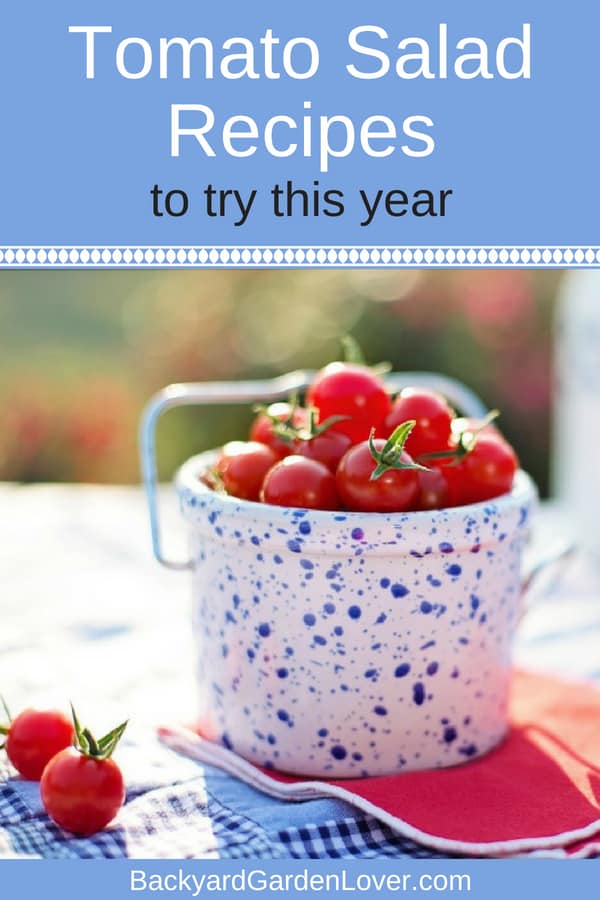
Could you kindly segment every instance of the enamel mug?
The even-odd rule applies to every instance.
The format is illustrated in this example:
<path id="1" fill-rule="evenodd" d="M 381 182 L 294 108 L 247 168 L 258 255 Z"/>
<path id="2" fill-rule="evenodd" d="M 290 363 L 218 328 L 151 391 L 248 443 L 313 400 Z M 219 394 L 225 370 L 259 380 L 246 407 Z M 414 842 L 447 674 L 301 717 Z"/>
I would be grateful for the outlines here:
<path id="1" fill-rule="evenodd" d="M 200 479 L 216 453 L 194 456 L 181 467 L 174 481 L 189 533 L 190 559 L 176 564 L 163 558 L 156 505 L 154 431 L 159 415 L 174 405 L 279 399 L 310 382 L 310 373 L 297 373 L 275 381 L 170 386 L 149 403 L 142 427 L 143 463 L 156 557 L 165 565 L 192 570 L 194 630 L 200 698 L 198 720 L 203 734 L 261 766 L 295 774 L 335 778 L 360 777 L 455 765 L 477 758 L 498 744 L 506 733 L 512 644 L 521 613 L 521 559 L 537 494 L 529 476 L 519 471 L 512 491 L 492 501 L 433 511 L 389 514 L 306 510 L 249 502 L 211 491 Z M 480 416 L 484 411 L 479 401 L 459 383 L 422 373 L 389 376 L 391 390 L 411 383 L 436 387 L 468 415 Z"/>

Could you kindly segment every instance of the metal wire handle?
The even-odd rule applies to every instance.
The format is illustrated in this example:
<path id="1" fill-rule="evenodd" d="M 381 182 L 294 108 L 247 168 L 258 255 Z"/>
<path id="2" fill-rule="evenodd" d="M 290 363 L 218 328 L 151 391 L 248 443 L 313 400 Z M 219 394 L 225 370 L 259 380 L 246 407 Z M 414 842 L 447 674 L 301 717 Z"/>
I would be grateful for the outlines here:
<path id="1" fill-rule="evenodd" d="M 291 394 L 303 390 L 309 386 L 316 373 L 309 371 L 297 371 L 274 379 L 225 382 L 207 382 L 172 384 L 166 387 L 153 396 L 146 406 L 142 416 L 139 435 L 142 472 L 148 506 L 153 551 L 156 558 L 162 565 L 173 570 L 184 570 L 193 568 L 192 560 L 176 561 L 168 559 L 163 555 L 157 497 L 156 428 L 163 413 L 176 407 L 196 405 L 206 406 L 287 400 Z M 477 395 L 459 381 L 445 376 L 426 372 L 389 373 L 385 378 L 386 386 L 392 391 L 397 391 L 404 387 L 416 385 L 438 391 L 468 416 L 479 418 L 485 415 L 487 410 Z"/>

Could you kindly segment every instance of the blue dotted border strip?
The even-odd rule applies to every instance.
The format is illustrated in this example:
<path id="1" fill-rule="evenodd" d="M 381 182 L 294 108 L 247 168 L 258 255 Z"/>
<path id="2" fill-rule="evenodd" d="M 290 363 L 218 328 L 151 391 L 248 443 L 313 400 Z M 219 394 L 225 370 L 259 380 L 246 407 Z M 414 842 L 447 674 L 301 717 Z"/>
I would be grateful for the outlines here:
<path id="1" fill-rule="evenodd" d="M 466 247 L 462 246 L 413 247 L 393 246 L 378 247 L 370 246 L 287 246 L 283 247 L 263 246 L 234 247 L 230 246 L 183 246 L 167 247 L 145 246 L 0 246 L 0 268 L 251 268 L 258 267 L 351 268 L 355 267 L 408 268 L 475 268 L 479 267 L 576 268 L 600 267 L 600 246 L 573 247 L 507 246 Z"/>

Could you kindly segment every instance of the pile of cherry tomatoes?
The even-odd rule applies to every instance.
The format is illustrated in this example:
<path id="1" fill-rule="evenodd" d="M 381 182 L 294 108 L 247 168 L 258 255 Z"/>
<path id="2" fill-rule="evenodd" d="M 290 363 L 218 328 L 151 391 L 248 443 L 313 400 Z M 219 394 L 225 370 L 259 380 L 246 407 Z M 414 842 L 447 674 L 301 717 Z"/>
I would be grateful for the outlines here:
<path id="1" fill-rule="evenodd" d="M 201 477 L 211 488 L 245 500 L 310 509 L 391 512 L 430 510 L 488 500 L 510 491 L 519 462 L 514 451 L 488 417 L 480 422 L 458 416 L 441 394 L 418 387 L 407 387 L 393 398 L 377 370 L 356 362 L 333 362 L 318 373 L 308 389 L 303 407 L 293 400 L 260 408 L 252 425 L 248 441 L 232 441 L 223 447 L 214 466 Z"/>

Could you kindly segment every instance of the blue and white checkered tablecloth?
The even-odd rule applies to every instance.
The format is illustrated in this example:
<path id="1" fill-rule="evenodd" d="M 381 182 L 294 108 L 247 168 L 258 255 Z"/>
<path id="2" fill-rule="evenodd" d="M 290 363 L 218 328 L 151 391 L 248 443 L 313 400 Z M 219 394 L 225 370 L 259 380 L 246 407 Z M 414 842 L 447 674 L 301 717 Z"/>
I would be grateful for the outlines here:
<path id="1" fill-rule="evenodd" d="M 155 726 L 161 722 L 192 719 L 195 693 L 189 614 L 189 584 L 185 576 L 163 571 L 150 559 L 145 512 L 140 492 L 129 488 L 0 486 L 0 547 L 0 689 L 13 706 L 75 703 L 82 716 L 98 731 L 130 716 L 131 723 L 118 757 L 128 784 L 127 802 L 115 822 L 105 831 L 89 839 L 76 838 L 52 824 L 41 807 L 38 785 L 16 778 L 2 755 L 0 765 L 0 856 L 46 858 L 258 858 L 269 859 L 434 857 L 441 855 L 402 837 L 345 802 L 326 798 L 294 804 L 272 799 L 218 770 L 178 756 L 157 742 Z M 600 679 L 600 569 L 580 558 L 529 614 L 522 625 L 517 652 L 518 663 L 552 672 Z M 562 526 L 560 515 L 544 513 L 541 524 L 547 536 Z M 174 509 L 168 509 L 168 530 L 184 542 Z"/>

